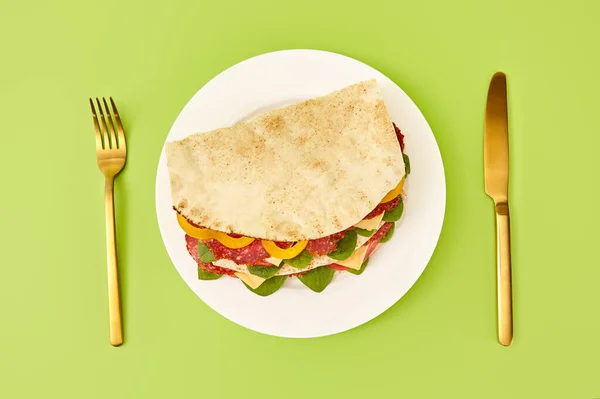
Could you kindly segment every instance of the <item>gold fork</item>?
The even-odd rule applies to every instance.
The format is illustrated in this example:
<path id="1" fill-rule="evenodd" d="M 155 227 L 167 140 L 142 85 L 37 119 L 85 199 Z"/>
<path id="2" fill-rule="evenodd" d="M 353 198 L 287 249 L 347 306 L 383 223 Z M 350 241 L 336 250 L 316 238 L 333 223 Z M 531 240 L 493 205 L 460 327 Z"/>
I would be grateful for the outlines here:
<path id="1" fill-rule="evenodd" d="M 113 346 L 120 346 L 123 342 L 123 337 L 121 311 L 118 276 L 118 267 L 116 245 L 116 238 L 114 214 L 114 180 L 116 176 L 124 167 L 126 160 L 126 142 L 123 127 L 115 104 L 111 96 L 110 101 L 112 108 L 112 114 L 105 98 L 101 98 L 105 109 L 101 105 L 100 99 L 96 98 L 97 107 L 100 117 L 98 117 L 93 100 L 89 99 L 92 112 L 96 139 L 96 153 L 98 165 L 105 178 L 105 206 L 108 282 L 110 341 Z M 101 119 L 102 129 L 100 125 L 98 119 Z"/>

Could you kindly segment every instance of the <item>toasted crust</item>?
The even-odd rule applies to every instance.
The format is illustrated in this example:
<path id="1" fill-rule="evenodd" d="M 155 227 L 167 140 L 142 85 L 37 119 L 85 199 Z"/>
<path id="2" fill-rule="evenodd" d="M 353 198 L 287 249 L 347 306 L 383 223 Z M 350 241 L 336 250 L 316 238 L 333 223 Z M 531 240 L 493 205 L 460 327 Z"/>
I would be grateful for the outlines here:
<path id="1" fill-rule="evenodd" d="M 248 121 L 229 127 L 192 135 L 182 140 L 167 143 L 166 152 L 174 208 L 194 224 L 223 232 L 279 241 L 294 241 L 319 238 L 338 232 L 355 224 L 371 211 L 388 192 L 393 189 L 404 175 L 404 162 L 392 123 L 375 80 L 368 80 L 342 89 L 333 93 L 259 115 Z"/>

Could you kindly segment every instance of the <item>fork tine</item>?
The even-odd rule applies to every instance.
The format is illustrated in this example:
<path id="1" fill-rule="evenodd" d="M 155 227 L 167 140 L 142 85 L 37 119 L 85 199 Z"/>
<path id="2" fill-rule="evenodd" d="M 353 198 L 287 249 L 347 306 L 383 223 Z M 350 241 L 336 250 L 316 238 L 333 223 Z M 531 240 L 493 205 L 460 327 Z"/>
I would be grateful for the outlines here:
<path id="1" fill-rule="evenodd" d="M 118 148 L 119 146 L 119 141 L 117 141 L 113 120 L 110 109 L 108 106 L 106 99 L 103 97 L 102 102 L 103 100 L 104 107 L 108 121 L 108 131 L 109 129 L 111 139 L 113 143 L 112 148 Z"/>
<path id="2" fill-rule="evenodd" d="M 96 101 L 100 115 L 100 117 L 102 124 L 102 131 L 103 135 L 107 138 L 105 149 L 116 147 L 116 145 L 113 145 L 114 138 L 110 136 L 108 132 L 107 125 L 103 109 L 101 104 L 98 98 L 96 96 Z"/>
<path id="3" fill-rule="evenodd" d="M 119 114 L 116 107 L 115 103 L 112 98 L 113 97 L 109 97 L 112 107 L 117 126 L 118 136 L 119 148 L 125 149 L 126 147 L 126 143 L 123 126 L 122 125 Z"/>
<path id="4" fill-rule="evenodd" d="M 96 141 L 96 148 L 97 150 L 104 149 L 103 139 L 98 121 L 97 115 L 96 112 L 92 98 L 89 98 L 89 100 L 93 116 L 93 120 L 94 124 Z"/>

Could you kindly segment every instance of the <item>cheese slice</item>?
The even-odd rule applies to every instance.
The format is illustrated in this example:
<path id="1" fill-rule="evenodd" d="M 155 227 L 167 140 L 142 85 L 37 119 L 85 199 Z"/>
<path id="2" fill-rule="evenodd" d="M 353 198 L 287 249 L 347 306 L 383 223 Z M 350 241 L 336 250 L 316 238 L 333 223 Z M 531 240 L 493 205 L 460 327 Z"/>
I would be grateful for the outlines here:
<path id="1" fill-rule="evenodd" d="M 249 286 L 254 289 L 258 288 L 265 280 L 266 279 L 250 274 L 240 272 L 236 272 L 235 275 Z"/>
<path id="2" fill-rule="evenodd" d="M 369 230 L 369 231 L 374 230 L 378 227 L 382 220 L 385 212 L 382 212 L 381 214 L 374 217 L 370 219 L 364 219 L 362 220 L 358 223 L 353 226 L 357 227 L 362 229 Z"/>
<path id="3" fill-rule="evenodd" d="M 350 257 L 345 260 L 341 261 L 334 262 L 338 265 L 344 266 L 352 269 L 359 270 L 364 260 L 368 247 L 364 245 L 356 250 L 354 252 Z"/>
<path id="4" fill-rule="evenodd" d="M 282 259 L 277 258 L 273 257 L 268 257 L 270 258 L 266 258 L 265 261 L 274 265 L 275 266 L 279 266 L 281 264 L 282 260 Z"/>

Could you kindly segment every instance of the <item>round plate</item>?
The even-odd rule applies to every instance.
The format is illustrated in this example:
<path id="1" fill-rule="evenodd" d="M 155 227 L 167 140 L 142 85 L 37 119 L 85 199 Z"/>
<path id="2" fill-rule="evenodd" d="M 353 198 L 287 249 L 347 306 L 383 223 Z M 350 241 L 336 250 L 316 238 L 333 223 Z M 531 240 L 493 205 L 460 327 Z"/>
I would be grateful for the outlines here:
<path id="1" fill-rule="evenodd" d="M 373 255 L 365 272 L 359 276 L 340 272 L 323 292 L 318 294 L 307 288 L 297 278 L 290 278 L 279 291 L 268 297 L 260 297 L 247 290 L 239 280 L 227 277 L 212 281 L 198 281 L 197 265 L 187 252 L 183 232 L 177 223 L 170 196 L 169 179 L 164 150 L 159 161 L 156 184 L 156 210 L 161 234 L 170 258 L 186 283 L 206 304 L 228 319 L 252 330 L 276 336 L 302 338 L 330 335 L 354 328 L 378 316 L 401 298 L 416 281 L 425 268 L 436 246 L 443 222 L 445 206 L 445 184 L 442 160 L 436 141 L 425 119 L 415 104 L 396 84 L 375 69 L 351 58 L 330 52 L 310 50 L 287 50 L 264 54 L 244 61 L 229 68 L 214 78 L 198 91 L 181 112 L 170 130 L 167 141 L 179 139 L 193 133 L 229 126 L 261 112 L 328 93 L 359 81 L 376 78 L 393 121 L 399 126 L 405 136 L 405 151 L 410 157 L 412 171 L 406 183 L 407 198 L 403 216 L 397 224 L 394 236 Z"/>

